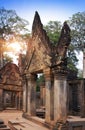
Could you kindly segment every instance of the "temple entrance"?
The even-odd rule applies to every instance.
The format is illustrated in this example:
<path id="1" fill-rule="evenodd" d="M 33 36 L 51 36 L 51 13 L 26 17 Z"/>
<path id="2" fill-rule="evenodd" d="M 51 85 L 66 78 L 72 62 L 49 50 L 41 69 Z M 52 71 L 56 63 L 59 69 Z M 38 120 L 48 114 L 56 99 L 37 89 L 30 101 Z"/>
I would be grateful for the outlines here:
<path id="1" fill-rule="evenodd" d="M 9 90 L 4 90 L 3 94 L 4 96 L 3 95 L 4 99 L 4 106 L 5 110 L 7 108 L 15 108 L 16 106 L 16 102 L 15 98 L 16 96 L 15 92 L 7 91 Z"/>
<path id="2" fill-rule="evenodd" d="M 36 116 L 40 117 L 41 118 L 45 118 L 45 103 L 46 97 L 45 96 L 46 94 L 45 89 L 46 91 L 45 86 L 45 79 L 43 73 L 38 73 L 37 75 L 37 79 L 36 83 L 37 81 L 36 88 Z"/>
<path id="3" fill-rule="evenodd" d="M 22 66 L 23 89 L 23 116 L 27 118 L 35 116 L 40 116 L 40 114 L 44 113 L 43 116 L 44 118 L 45 116 L 45 123 L 46 121 L 49 125 L 52 122 L 56 122 L 60 120 L 64 121 L 66 119 L 67 115 L 67 79 L 66 81 L 67 75 L 67 60 L 66 55 L 67 49 L 70 43 L 70 29 L 66 22 L 64 24 L 62 28 L 60 37 L 58 42 L 56 46 L 53 46 L 48 37 L 45 30 L 44 30 L 39 16 L 37 12 L 36 12 L 33 23 L 32 30 L 32 37 L 30 37 L 28 44 L 27 52 L 24 62 L 25 60 L 24 64 L 21 58 L 20 62 L 21 60 L 20 66 Z M 36 74 L 43 73 L 44 77 L 44 82 L 38 85 L 37 87 L 37 82 L 36 82 L 38 79 Z M 40 111 L 41 109 L 41 113 Z"/>

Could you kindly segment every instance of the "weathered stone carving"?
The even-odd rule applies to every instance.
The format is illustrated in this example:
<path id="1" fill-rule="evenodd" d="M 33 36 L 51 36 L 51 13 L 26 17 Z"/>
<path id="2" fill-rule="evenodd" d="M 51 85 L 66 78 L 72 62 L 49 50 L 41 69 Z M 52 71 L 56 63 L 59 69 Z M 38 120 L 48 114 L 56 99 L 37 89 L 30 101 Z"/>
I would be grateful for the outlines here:
<path id="1" fill-rule="evenodd" d="M 0 71 L 0 76 L 1 76 L 0 80 L 0 84 L 11 85 L 9 86 L 13 85 L 16 85 L 21 87 L 21 79 L 19 69 L 16 65 L 11 63 L 7 63 Z"/>
<path id="2" fill-rule="evenodd" d="M 43 26 L 41 22 L 40 18 L 38 14 L 38 12 L 36 12 L 35 15 L 32 28 L 32 36 L 29 41 L 28 46 L 28 50 L 26 58 L 25 69 L 26 70 L 24 71 L 29 70 L 29 72 L 39 71 L 44 69 L 45 67 L 49 67 L 53 68 L 54 67 L 61 68 L 65 69 L 66 67 L 67 61 L 66 57 L 67 49 L 70 43 L 70 29 L 66 22 L 64 22 L 63 28 L 62 28 L 60 37 L 57 45 L 55 46 L 57 47 L 53 47 L 50 41 L 48 36 L 47 36 L 46 32 L 43 28 Z"/>
<path id="3" fill-rule="evenodd" d="M 80 111 L 78 115 L 84 116 L 85 114 L 84 105 L 85 107 L 84 97 L 85 99 L 85 93 L 82 92 L 85 90 L 84 85 L 85 81 L 83 79 L 80 83 L 80 85 L 76 86 L 75 82 L 72 81 L 72 82 L 67 84 L 67 58 L 66 56 L 67 50 L 71 40 L 70 35 L 70 29 L 66 22 L 64 22 L 64 24 L 62 28 L 60 37 L 58 43 L 55 47 L 53 47 L 44 29 L 39 16 L 37 12 L 36 12 L 33 24 L 32 31 L 32 36 L 29 41 L 28 45 L 28 49 L 26 57 L 26 60 L 23 73 L 23 81 L 24 79 L 23 86 L 23 93 L 24 91 L 23 99 L 24 103 L 23 108 L 24 112 L 23 116 L 27 118 L 29 118 L 29 116 L 35 116 L 36 114 L 36 103 L 35 105 L 36 100 L 35 96 L 36 80 L 36 76 L 38 72 L 42 72 L 44 74 L 45 82 L 45 124 L 47 123 L 49 126 L 54 125 L 54 126 L 53 130 L 66 130 L 74 128 L 75 129 L 84 128 L 84 122 L 80 121 L 79 124 L 82 126 L 77 126 L 78 122 L 74 122 L 75 119 L 71 117 L 72 118 L 68 118 L 68 112 L 72 112 L 70 114 L 75 111 L 76 112 Z M 71 88 L 71 83 L 72 83 L 73 88 Z M 66 109 L 70 108 L 69 111 Z M 81 100 L 83 101 L 81 104 Z M 78 88 L 78 90 L 76 89 L 75 88 Z M 79 101 L 79 102 L 76 101 L 80 100 Z M 70 103 L 70 104 L 67 103 L 71 102 Z M 76 94 L 79 93 L 78 95 Z"/>
<path id="4" fill-rule="evenodd" d="M 60 67 L 61 68 L 62 66 L 62 68 L 67 66 L 67 58 L 66 57 L 67 49 L 69 45 L 71 40 L 70 35 L 70 29 L 66 22 L 64 22 L 63 28 L 62 28 L 60 37 L 57 45 L 54 52 L 53 53 L 53 57 L 52 62 L 53 60 L 53 66 L 57 66 L 57 68 Z"/>
<path id="5" fill-rule="evenodd" d="M 0 103 L 0 110 L 2 110 L 6 108 L 7 107 L 16 107 L 16 109 L 22 109 L 22 84 L 21 80 L 22 80 L 19 69 L 17 65 L 12 63 L 8 63 L 1 69 L 0 70 L 0 100 L 1 98 Z"/>

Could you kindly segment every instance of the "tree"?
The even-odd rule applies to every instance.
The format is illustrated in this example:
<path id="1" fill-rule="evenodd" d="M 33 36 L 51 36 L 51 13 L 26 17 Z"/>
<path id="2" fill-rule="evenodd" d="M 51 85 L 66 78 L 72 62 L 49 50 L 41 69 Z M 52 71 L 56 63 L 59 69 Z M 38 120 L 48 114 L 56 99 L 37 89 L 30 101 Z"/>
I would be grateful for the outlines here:
<path id="1" fill-rule="evenodd" d="M 61 26 L 61 22 L 57 21 L 49 21 L 47 25 L 45 26 L 44 27 L 49 37 L 51 42 L 55 45 L 58 41 L 60 34 Z"/>
<path id="2" fill-rule="evenodd" d="M 0 63 L 3 64 L 2 60 L 3 56 L 3 52 L 7 50 L 7 48 L 9 45 L 10 44 L 13 42 L 17 41 L 18 42 L 26 41 L 29 37 L 29 30 L 27 28 L 28 24 L 29 25 L 28 21 L 27 21 L 23 19 L 17 15 L 16 11 L 12 10 L 7 10 L 3 8 L 0 8 L 0 61 L 1 61 Z"/>
<path id="3" fill-rule="evenodd" d="M 75 48 L 73 44 L 70 44 L 67 55 L 68 61 L 68 67 L 70 70 L 78 72 L 78 70 L 76 66 L 77 66 L 78 62 L 78 61 L 75 50 L 74 48 Z"/>
<path id="4" fill-rule="evenodd" d="M 10 40 L 8 41 L 14 40 L 12 39 L 17 37 L 15 36 L 19 37 L 20 35 L 27 34 L 29 32 L 27 28 L 28 24 L 28 21 L 25 20 L 19 17 L 14 10 L 7 10 L 3 8 L 1 8 L 0 11 L 0 38 L 7 41 Z"/>
<path id="5" fill-rule="evenodd" d="M 70 26 L 72 31 L 71 30 L 72 34 L 71 32 L 71 37 L 72 41 L 71 39 L 71 44 L 74 45 L 74 49 L 78 52 L 83 51 L 84 53 L 85 49 L 85 10 L 84 12 L 80 12 L 76 13 L 70 18 L 69 23 Z M 80 76 L 81 77 L 79 73 L 78 76 Z"/>
<path id="6" fill-rule="evenodd" d="M 79 13 L 81 12 L 79 12 L 75 14 L 70 18 L 69 22 L 72 32 L 71 30 L 72 34 L 71 32 L 72 37 L 71 40 L 73 45 L 74 44 L 75 45 L 75 49 L 80 51 L 81 50 L 83 49 L 83 45 L 85 44 L 85 11 L 83 12 Z"/>

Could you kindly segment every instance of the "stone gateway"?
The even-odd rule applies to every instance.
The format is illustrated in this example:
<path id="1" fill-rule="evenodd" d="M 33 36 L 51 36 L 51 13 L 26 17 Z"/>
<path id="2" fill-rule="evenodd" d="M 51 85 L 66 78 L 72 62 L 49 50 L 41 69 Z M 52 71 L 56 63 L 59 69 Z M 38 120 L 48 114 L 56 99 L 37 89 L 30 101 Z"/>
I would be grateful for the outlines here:
<path id="1" fill-rule="evenodd" d="M 67 82 L 67 50 L 71 40 L 70 33 L 70 29 L 67 23 L 65 21 L 62 28 L 60 37 L 56 46 L 53 46 L 48 37 L 45 30 L 43 28 L 38 12 L 36 12 L 35 15 L 32 27 L 32 34 L 29 40 L 28 45 L 27 53 L 22 67 L 23 87 L 23 116 L 27 118 L 31 118 L 30 117 L 36 116 L 36 107 L 37 109 L 36 102 L 36 84 L 37 74 L 39 73 L 43 73 L 45 80 L 44 87 L 43 87 L 45 91 L 44 98 L 43 103 L 44 101 L 45 106 L 44 111 L 45 109 L 45 123 L 50 125 L 51 127 L 53 124 L 55 130 L 78 130 L 84 130 L 80 128 L 82 125 L 78 127 L 77 125 L 74 125 L 74 128 L 72 129 L 71 125 L 69 125 L 70 120 L 66 119 L 68 118 L 68 113 L 72 113 L 68 110 L 70 110 L 69 106 L 70 104 L 72 108 L 73 106 L 72 101 L 70 97 L 70 92 L 68 89 L 71 83 Z M 70 101 L 71 101 L 71 103 L 67 103 Z"/>

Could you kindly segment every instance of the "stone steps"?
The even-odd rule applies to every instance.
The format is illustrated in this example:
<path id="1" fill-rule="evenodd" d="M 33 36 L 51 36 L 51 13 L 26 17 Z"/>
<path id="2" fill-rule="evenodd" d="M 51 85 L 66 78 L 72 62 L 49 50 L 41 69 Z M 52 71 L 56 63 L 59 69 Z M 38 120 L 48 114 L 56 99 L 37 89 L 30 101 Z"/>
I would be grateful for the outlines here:
<path id="1" fill-rule="evenodd" d="M 0 130 L 10 130 L 9 126 L 8 128 L 7 125 L 5 125 L 3 120 L 0 119 Z"/>
<path id="2" fill-rule="evenodd" d="M 7 128 L 0 128 L 0 130 L 10 130 L 12 129 L 5 127 Z"/>
<path id="3" fill-rule="evenodd" d="M 4 124 L 0 124 L 0 128 L 3 128 L 7 126 Z"/>
<path id="4" fill-rule="evenodd" d="M 4 124 L 4 121 L 0 119 L 0 124 Z"/>
<path id="5" fill-rule="evenodd" d="M 27 115 L 29 114 L 23 113 L 23 115 L 22 116 L 27 119 L 31 121 L 44 127 L 48 128 L 48 129 L 52 127 L 52 126 L 45 122 L 46 121 L 42 118 L 40 118 L 36 116 L 35 117 L 33 116 L 34 117 Z"/>

